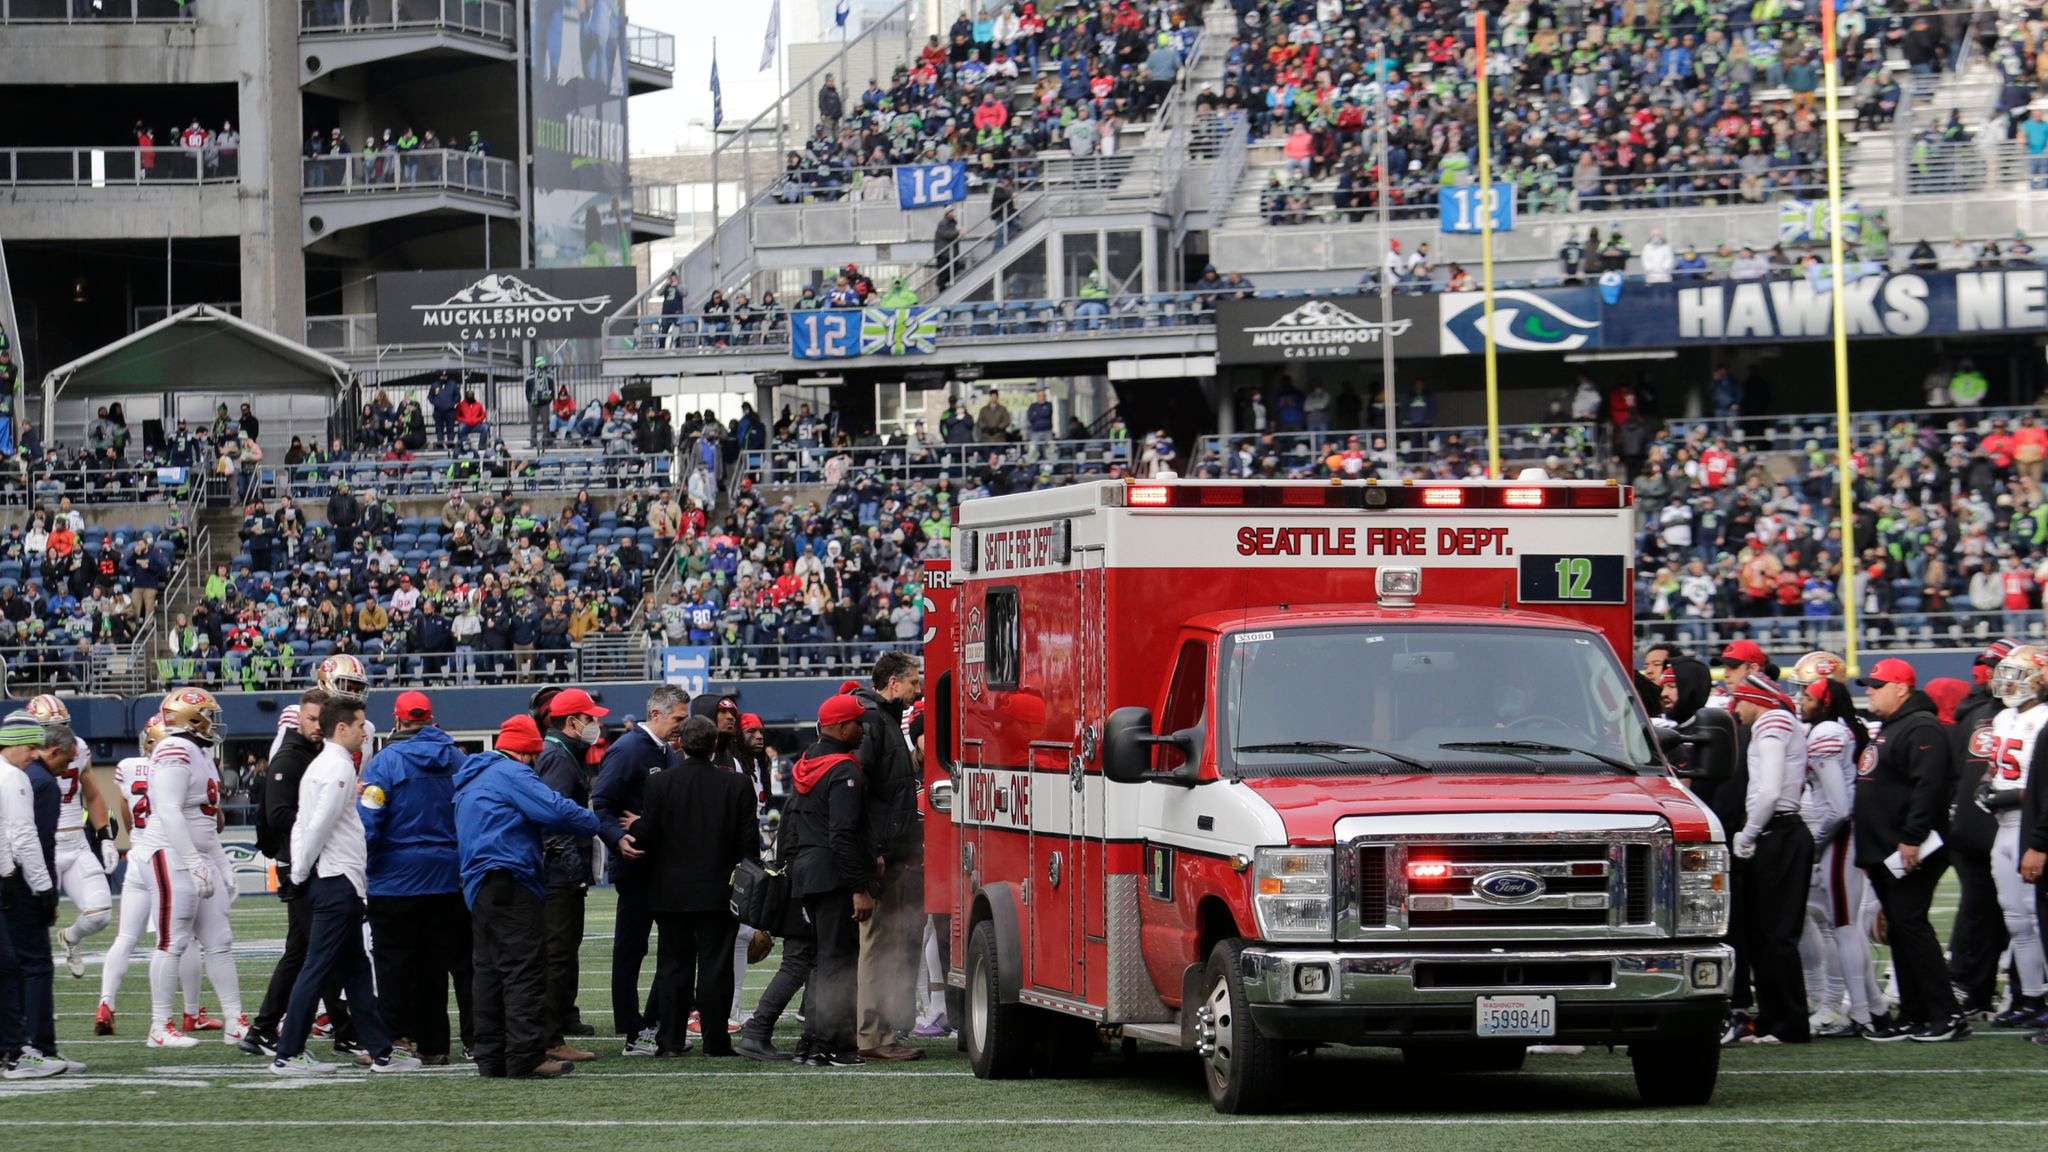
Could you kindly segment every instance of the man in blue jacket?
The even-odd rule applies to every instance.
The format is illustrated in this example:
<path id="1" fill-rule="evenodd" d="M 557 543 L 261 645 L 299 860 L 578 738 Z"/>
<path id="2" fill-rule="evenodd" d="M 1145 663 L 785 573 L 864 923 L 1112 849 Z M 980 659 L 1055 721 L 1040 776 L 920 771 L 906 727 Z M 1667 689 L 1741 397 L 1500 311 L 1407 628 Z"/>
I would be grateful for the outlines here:
<path id="1" fill-rule="evenodd" d="M 429 389 L 429 400 L 433 413 L 436 448 L 452 448 L 456 442 L 456 413 L 461 397 L 461 388 L 447 370 L 443 370 Z"/>
<path id="2" fill-rule="evenodd" d="M 454 806 L 455 778 L 464 761 L 463 753 L 434 721 L 428 696 L 409 690 L 399 696 L 394 712 L 395 730 L 362 772 L 359 807 L 367 845 L 368 912 L 380 1005 L 393 1034 L 407 1036 L 423 1064 L 446 1065 L 451 1050 L 446 1008 L 448 980 L 454 980 L 464 1050 L 472 1048 L 470 928 L 461 892 Z"/>
<path id="3" fill-rule="evenodd" d="M 469 756 L 456 775 L 454 807 L 462 894 L 471 912 L 477 1024 L 474 1053 L 480 1076 L 557 1078 L 573 1070 L 572 1064 L 545 1059 L 546 1034 L 543 836 L 552 832 L 588 838 L 599 833 L 597 817 L 547 788 L 530 767 L 544 746 L 533 717 L 521 714 L 504 721 L 496 740 L 496 750 Z"/>
<path id="4" fill-rule="evenodd" d="M 676 685 L 662 684 L 648 694 L 645 720 L 624 732 L 605 752 L 591 796 L 600 834 L 613 854 L 610 869 L 617 896 L 614 928 L 612 994 L 615 1027 L 626 1039 L 625 1056 L 652 1056 L 658 1054 L 657 1022 L 643 1015 L 639 994 L 639 974 L 648 949 L 653 920 L 648 874 L 638 861 L 638 852 L 627 836 L 642 809 L 647 778 L 672 764 L 669 743 L 680 723 L 688 717 L 689 694 Z"/>

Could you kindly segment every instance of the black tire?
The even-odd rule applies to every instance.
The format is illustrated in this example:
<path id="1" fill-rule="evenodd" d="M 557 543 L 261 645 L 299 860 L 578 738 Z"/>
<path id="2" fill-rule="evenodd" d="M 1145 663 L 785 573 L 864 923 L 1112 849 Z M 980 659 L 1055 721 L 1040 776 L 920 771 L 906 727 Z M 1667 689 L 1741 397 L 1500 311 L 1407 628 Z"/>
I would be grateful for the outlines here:
<path id="1" fill-rule="evenodd" d="M 1088 1076 L 1094 1054 L 1102 1047 L 1099 1030 L 1092 1020 L 1047 1010 L 1039 1010 L 1035 1013 L 1042 1019 L 1042 1041 L 1035 1069 L 1037 1076 L 1053 1079 L 1068 1079 Z"/>
<path id="2" fill-rule="evenodd" d="M 1704 1035 L 1690 1040 L 1630 1045 L 1630 1056 L 1640 1097 L 1646 1105 L 1661 1107 L 1701 1106 L 1709 1103 L 1714 1093 L 1721 1054 L 1718 1036 Z"/>
<path id="3" fill-rule="evenodd" d="M 1238 971 L 1242 942 L 1234 938 L 1218 942 L 1211 951 L 1202 979 L 1202 999 L 1197 1005 L 1197 1052 L 1202 1058 L 1205 1083 L 1215 1110 L 1225 1114 L 1253 1114 L 1272 1110 L 1278 1102 L 1285 1063 L 1285 1047 L 1262 1036 L 1252 1016 Z"/>
<path id="4" fill-rule="evenodd" d="M 993 927 L 985 921 L 975 925 L 969 942 L 966 972 L 965 1008 L 960 1029 L 975 1076 L 984 1079 L 1014 1079 L 1028 1074 L 1036 1037 L 1031 1009 L 1022 1005 L 1001 1003 L 998 958 Z"/>
<path id="5" fill-rule="evenodd" d="M 1486 1042 L 1454 1045 L 1423 1045 L 1402 1049 L 1405 1065 L 1413 1071 L 1444 1074 L 1517 1071 L 1524 1066 L 1528 1049 L 1523 1044 Z"/>

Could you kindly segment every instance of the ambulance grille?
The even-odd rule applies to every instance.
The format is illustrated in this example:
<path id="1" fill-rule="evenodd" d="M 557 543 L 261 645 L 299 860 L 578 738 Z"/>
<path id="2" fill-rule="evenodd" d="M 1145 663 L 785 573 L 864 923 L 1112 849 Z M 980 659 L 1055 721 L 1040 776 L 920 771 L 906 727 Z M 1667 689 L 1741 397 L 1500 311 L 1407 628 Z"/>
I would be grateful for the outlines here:
<path id="1" fill-rule="evenodd" d="M 1388 895 L 1388 849 L 1384 846 L 1368 846 L 1359 848 L 1357 862 L 1358 884 L 1358 921 L 1361 927 L 1383 927 L 1387 924 Z"/>
<path id="2" fill-rule="evenodd" d="M 1654 893 L 1652 877 L 1652 848 L 1646 844 L 1630 844 L 1625 846 L 1624 871 L 1625 896 L 1623 922 L 1631 924 L 1651 923 L 1654 919 Z"/>
<path id="3" fill-rule="evenodd" d="M 1359 929 L 1401 929 L 1458 933 L 1530 930 L 1551 934 L 1600 935 L 1613 932 L 1635 935 L 1657 926 L 1656 845 L 1643 841 L 1591 840 L 1463 841 L 1455 839 L 1417 839 L 1394 844 L 1356 843 L 1355 923 Z"/>

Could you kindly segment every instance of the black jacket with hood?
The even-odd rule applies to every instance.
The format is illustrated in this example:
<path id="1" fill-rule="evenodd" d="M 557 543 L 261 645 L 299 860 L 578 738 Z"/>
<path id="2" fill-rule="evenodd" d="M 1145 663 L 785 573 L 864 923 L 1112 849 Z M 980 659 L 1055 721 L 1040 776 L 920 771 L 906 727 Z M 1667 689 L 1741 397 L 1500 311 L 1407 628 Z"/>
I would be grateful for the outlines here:
<path id="1" fill-rule="evenodd" d="M 1856 863 L 1868 869 L 1878 867 L 1903 844 L 1921 845 L 1932 831 L 1948 835 L 1948 805 L 1952 792 L 1950 737 L 1940 722 L 1935 704 L 1925 693 L 1916 688 L 1896 712 L 1886 718 L 1878 735 L 1859 760 L 1859 779 L 1854 800 Z"/>
<path id="2" fill-rule="evenodd" d="M 872 687 L 862 686 L 852 692 L 865 708 L 862 718 L 864 733 L 858 757 L 865 774 L 870 827 L 877 852 L 893 865 L 921 866 L 923 853 L 922 821 L 917 795 L 921 779 L 903 731 L 904 705 L 888 700 Z"/>

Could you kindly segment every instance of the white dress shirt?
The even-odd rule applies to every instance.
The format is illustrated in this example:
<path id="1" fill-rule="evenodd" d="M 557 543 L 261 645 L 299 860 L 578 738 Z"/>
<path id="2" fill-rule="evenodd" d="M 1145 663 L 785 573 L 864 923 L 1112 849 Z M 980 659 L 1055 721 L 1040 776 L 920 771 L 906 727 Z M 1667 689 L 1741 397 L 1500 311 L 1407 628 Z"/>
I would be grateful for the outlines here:
<path id="1" fill-rule="evenodd" d="M 312 876 L 346 878 L 361 898 L 366 898 L 366 838 L 357 809 L 358 777 L 353 754 L 337 743 L 327 742 L 308 766 L 299 785 L 299 807 L 291 838 L 291 878 L 294 884 L 304 884 Z"/>

